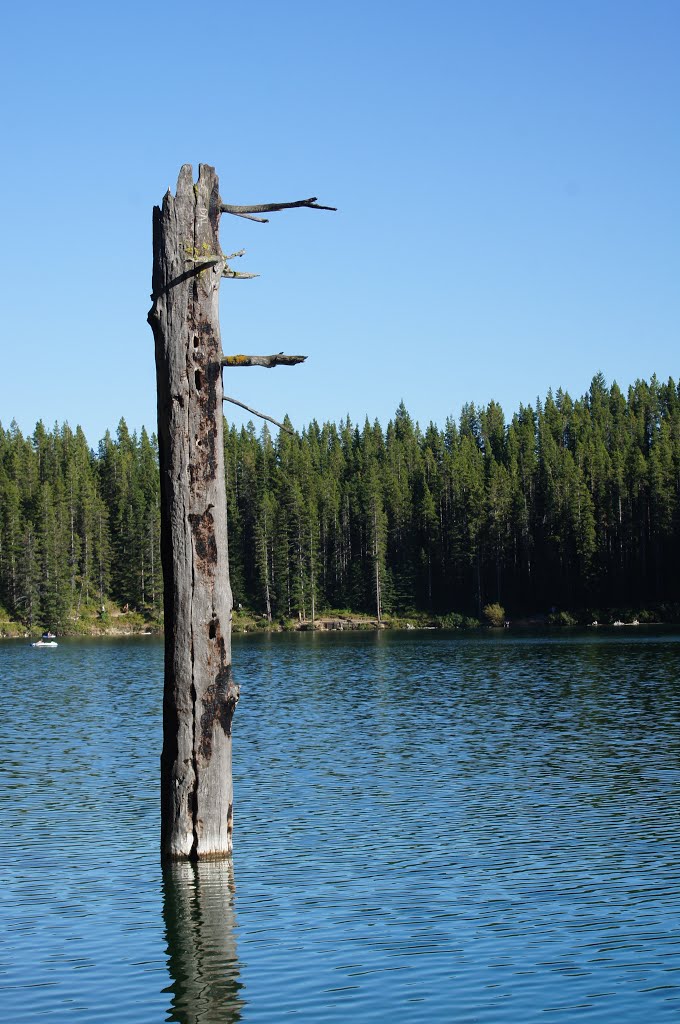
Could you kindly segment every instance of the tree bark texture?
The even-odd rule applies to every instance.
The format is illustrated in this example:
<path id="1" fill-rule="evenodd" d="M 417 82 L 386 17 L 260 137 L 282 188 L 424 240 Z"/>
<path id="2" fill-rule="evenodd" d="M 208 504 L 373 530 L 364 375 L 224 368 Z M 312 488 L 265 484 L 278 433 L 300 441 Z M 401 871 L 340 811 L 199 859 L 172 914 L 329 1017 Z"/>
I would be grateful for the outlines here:
<path id="1" fill-rule="evenodd" d="M 220 212 L 219 182 L 213 168 L 201 164 L 196 185 L 190 164 L 180 170 L 175 196 L 168 191 L 153 217 L 153 304 L 149 317 L 155 340 L 157 379 L 159 454 L 161 486 L 161 550 L 164 575 L 165 661 L 161 774 L 161 847 L 164 858 L 179 859 L 221 858 L 232 852 L 231 722 L 238 695 L 231 668 L 231 625 L 232 599 L 229 579 L 223 439 L 222 353 L 218 317 L 218 292 L 224 262 L 202 263 L 210 255 L 222 257 L 218 235 Z"/>

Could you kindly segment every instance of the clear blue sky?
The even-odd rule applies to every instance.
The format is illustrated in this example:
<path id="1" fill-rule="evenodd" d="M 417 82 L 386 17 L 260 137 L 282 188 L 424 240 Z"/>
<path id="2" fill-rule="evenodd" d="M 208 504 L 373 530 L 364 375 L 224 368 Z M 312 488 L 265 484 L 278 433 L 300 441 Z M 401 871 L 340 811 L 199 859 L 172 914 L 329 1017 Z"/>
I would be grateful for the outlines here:
<path id="1" fill-rule="evenodd" d="M 674 0 L 513 0 L 313 3 L 300 0 L 202 5 L 153 0 L 102 5 L 37 3 L 10 5 L 4 16 L 0 63 L 4 160 L 0 168 L 2 347 L 0 421 L 31 433 L 37 420 L 82 425 L 92 446 L 124 416 L 131 429 L 155 428 L 155 379 L 152 338 L 147 322 L 151 270 L 151 213 L 184 162 L 214 164 L 225 202 L 285 201 L 315 195 L 339 213 L 293 211 L 273 215 L 268 226 L 222 217 L 223 250 L 249 250 L 239 268 L 262 273 L 260 280 L 221 285 L 221 324 L 225 352 L 305 352 L 309 362 L 294 369 L 230 371 L 225 390 L 278 418 L 288 411 L 296 426 L 322 420 L 391 418 L 401 398 L 420 425 L 458 415 L 463 402 L 500 401 L 507 415 L 559 385 L 579 397 L 597 371 L 624 387 L 639 377 L 678 378 L 680 309 L 680 5 Z M 229 405 L 224 411 L 239 424 L 241 415 Z"/>

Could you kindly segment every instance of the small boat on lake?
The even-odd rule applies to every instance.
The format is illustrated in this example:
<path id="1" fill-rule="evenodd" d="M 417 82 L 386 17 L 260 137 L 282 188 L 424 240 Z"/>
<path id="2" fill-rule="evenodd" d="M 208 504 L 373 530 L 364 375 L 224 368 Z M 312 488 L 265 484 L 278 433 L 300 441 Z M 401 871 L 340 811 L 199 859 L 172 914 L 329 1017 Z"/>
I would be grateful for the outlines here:
<path id="1" fill-rule="evenodd" d="M 39 640 L 31 644 L 32 647 L 45 647 L 54 648 L 58 647 L 58 643 L 56 641 L 56 635 L 48 630 L 44 632 Z"/>

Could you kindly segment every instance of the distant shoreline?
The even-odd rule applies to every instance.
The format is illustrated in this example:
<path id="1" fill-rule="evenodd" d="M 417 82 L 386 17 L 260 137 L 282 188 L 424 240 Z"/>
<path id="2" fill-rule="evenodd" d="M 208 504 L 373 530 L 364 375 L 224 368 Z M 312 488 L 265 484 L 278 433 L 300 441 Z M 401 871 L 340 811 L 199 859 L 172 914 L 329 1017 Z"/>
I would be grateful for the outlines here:
<path id="1" fill-rule="evenodd" d="M 470 618 L 457 622 L 447 622 L 448 617 L 430 617 L 419 614 L 410 616 L 387 616 L 379 621 L 374 617 L 345 612 L 318 616 L 313 620 L 282 620 L 269 623 L 265 618 L 237 613 L 232 624 L 232 633 L 236 635 L 291 632 L 349 632 L 391 630 L 401 631 L 484 630 L 501 631 L 505 628 L 511 630 L 540 629 L 552 630 L 579 629 L 635 629 L 653 626 L 672 626 L 680 623 L 659 618 L 640 620 L 632 615 L 627 621 L 614 612 L 608 612 L 602 620 L 583 621 L 583 616 L 580 620 L 567 613 L 560 613 L 563 618 L 541 614 L 509 617 L 505 625 L 492 625 Z M 98 639 L 150 636 L 163 637 L 164 627 L 157 622 L 142 622 L 138 620 L 127 624 L 109 624 L 93 623 L 88 627 L 83 624 L 78 628 L 54 630 L 58 638 L 75 639 L 79 638 Z M 0 639 L 38 640 L 43 632 L 42 628 L 30 630 L 18 623 L 4 622 L 0 624 Z M 116 618 L 122 619 L 125 613 L 120 613 Z"/>

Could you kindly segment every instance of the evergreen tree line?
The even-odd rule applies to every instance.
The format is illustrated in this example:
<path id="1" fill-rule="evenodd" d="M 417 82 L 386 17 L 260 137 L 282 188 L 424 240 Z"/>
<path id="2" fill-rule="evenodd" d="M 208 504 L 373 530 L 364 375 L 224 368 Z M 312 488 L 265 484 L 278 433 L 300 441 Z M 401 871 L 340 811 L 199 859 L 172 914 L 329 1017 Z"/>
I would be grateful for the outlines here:
<path id="1" fill-rule="evenodd" d="M 81 429 L 55 425 L 50 433 L 40 421 L 31 437 L 25 439 L 14 422 L 7 431 L 0 426 L 0 604 L 8 616 L 31 627 L 38 625 L 61 629 L 104 609 L 109 601 L 157 616 L 162 608 L 158 458 L 156 440 L 143 429 L 140 436 L 131 435 L 122 419 L 114 441 L 108 430 L 96 453 L 91 450 Z"/>
<path id="2" fill-rule="evenodd" d="M 680 388 L 672 381 L 637 382 L 626 394 L 597 375 L 586 396 L 575 402 L 562 390 L 516 412 L 508 425 L 500 405 L 492 401 L 484 410 L 466 404 L 458 420 L 420 430 L 402 404 L 385 430 L 377 423 L 312 424 L 297 437 L 281 433 L 275 443 L 266 430 L 231 429 L 226 436 L 230 549 L 235 598 L 271 617 L 310 616 L 327 607 L 381 614 L 423 611 L 444 616 L 453 612 L 479 616 L 486 603 L 500 603 L 514 615 L 542 610 L 658 606 L 677 601 L 680 560 Z"/>
<path id="3" fill-rule="evenodd" d="M 521 406 L 508 424 L 497 402 L 480 409 L 467 403 L 458 419 L 420 429 L 402 403 L 385 429 L 378 423 L 311 424 L 299 434 L 230 427 L 225 432 L 230 561 L 235 603 L 269 619 L 312 619 L 328 609 L 346 609 L 381 617 L 388 614 L 478 615 L 487 603 L 501 603 L 512 616 L 553 609 L 646 608 L 677 607 L 680 564 L 680 384 L 637 381 L 626 394 L 597 375 L 585 396 L 575 401 L 560 390 L 531 406 Z M 154 436 L 130 434 L 122 419 L 114 440 L 109 433 L 93 452 L 80 429 L 37 426 L 32 438 L 23 438 L 16 425 L 0 430 L 0 602 L 11 616 L 29 624 L 63 625 L 87 609 L 111 601 L 157 616 L 162 606 L 159 537 L 157 444 Z"/>

